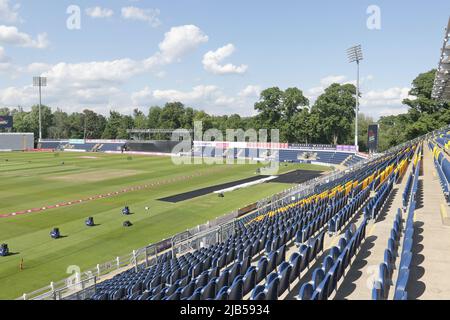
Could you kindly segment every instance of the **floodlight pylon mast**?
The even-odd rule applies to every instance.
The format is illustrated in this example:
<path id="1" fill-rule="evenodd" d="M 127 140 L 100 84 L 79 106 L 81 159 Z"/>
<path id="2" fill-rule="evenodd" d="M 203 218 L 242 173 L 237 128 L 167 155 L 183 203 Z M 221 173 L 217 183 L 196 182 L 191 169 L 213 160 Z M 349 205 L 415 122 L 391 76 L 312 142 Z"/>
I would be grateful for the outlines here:
<path id="1" fill-rule="evenodd" d="M 357 66 L 357 70 L 356 91 L 356 95 L 355 118 L 355 145 L 356 151 L 359 151 L 358 136 L 358 122 L 359 106 L 360 84 L 360 61 L 364 60 L 363 59 L 363 55 L 362 52 L 361 45 L 357 45 L 352 47 L 347 50 L 348 58 L 350 63 L 356 62 Z"/>
<path id="2" fill-rule="evenodd" d="M 39 141 L 43 140 L 42 139 L 42 118 L 41 114 L 42 102 L 42 87 L 47 85 L 47 79 L 46 77 L 36 76 L 38 77 L 33 77 L 33 85 L 39 87 L 39 110 L 38 108 L 39 114 Z"/>

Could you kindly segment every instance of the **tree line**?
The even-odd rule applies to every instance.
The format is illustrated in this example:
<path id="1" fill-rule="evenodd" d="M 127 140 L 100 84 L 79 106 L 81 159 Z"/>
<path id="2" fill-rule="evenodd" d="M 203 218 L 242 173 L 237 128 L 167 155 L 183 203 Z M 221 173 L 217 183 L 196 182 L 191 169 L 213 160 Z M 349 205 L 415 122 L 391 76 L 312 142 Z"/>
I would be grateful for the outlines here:
<path id="1" fill-rule="evenodd" d="M 300 89 L 295 87 L 282 90 L 276 86 L 262 90 L 259 100 L 253 105 L 258 114 L 252 117 L 242 117 L 237 114 L 217 116 L 186 106 L 180 102 L 170 102 L 162 106 L 151 106 L 146 113 L 136 108 L 130 116 L 111 110 L 108 118 L 87 108 L 82 112 L 68 113 L 58 108 L 53 112 L 49 106 L 41 106 L 43 137 L 50 139 L 99 139 L 129 139 L 128 129 L 156 129 L 160 128 L 169 129 L 185 128 L 192 129 L 195 121 L 202 121 L 204 130 L 212 128 L 221 129 L 225 135 L 225 129 L 279 129 L 281 142 L 333 144 L 353 144 L 356 95 L 355 85 L 333 83 L 311 104 Z M 402 102 L 409 107 L 407 113 L 394 116 L 384 116 L 379 119 L 379 146 L 381 151 L 450 123 L 450 112 L 448 102 L 440 102 L 430 97 L 436 70 L 432 70 L 418 76 L 412 83 L 410 94 L 415 99 L 406 99 Z M 33 106 L 30 111 L 24 111 L 21 106 L 14 108 L 0 108 L 0 115 L 12 115 L 14 122 L 13 132 L 34 132 L 38 138 L 39 126 L 39 106 Z M 359 145 L 361 151 L 367 151 L 367 133 L 369 125 L 375 123 L 371 117 L 359 114 Z"/>

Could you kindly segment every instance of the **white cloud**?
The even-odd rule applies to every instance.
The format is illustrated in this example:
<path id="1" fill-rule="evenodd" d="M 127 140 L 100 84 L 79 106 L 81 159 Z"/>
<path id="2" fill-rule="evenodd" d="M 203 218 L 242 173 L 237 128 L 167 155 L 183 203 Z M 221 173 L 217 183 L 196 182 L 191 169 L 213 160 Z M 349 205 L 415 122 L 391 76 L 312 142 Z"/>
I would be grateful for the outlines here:
<path id="1" fill-rule="evenodd" d="M 166 77 L 166 71 L 162 70 L 163 71 L 160 71 L 155 74 L 156 76 L 157 77 L 161 79 Z"/>
<path id="2" fill-rule="evenodd" d="M 134 76 L 145 72 L 154 71 L 157 76 L 164 75 L 156 68 L 172 63 L 180 61 L 183 56 L 196 48 L 202 43 L 207 41 L 208 37 L 197 27 L 193 25 L 187 25 L 185 26 L 173 27 L 170 31 L 166 33 L 164 39 L 159 45 L 160 50 L 150 57 L 141 61 L 127 58 L 108 61 L 99 61 L 76 63 L 72 64 L 61 62 L 51 67 L 44 75 L 58 83 L 63 82 L 73 83 L 74 86 L 82 87 L 108 85 L 115 83 L 117 84 L 129 79 Z"/>
<path id="3" fill-rule="evenodd" d="M 250 97 L 257 98 L 259 97 L 262 90 L 260 86 L 256 85 L 249 85 L 246 87 L 241 91 L 240 91 L 238 95 L 241 97 Z"/>
<path id="4" fill-rule="evenodd" d="M 160 18 L 159 20 L 160 10 L 158 9 L 143 9 L 131 6 L 127 7 L 123 7 L 121 10 L 122 17 L 125 19 L 135 20 L 147 22 L 153 27 L 157 27 L 162 24 L 161 23 Z"/>
<path id="5" fill-rule="evenodd" d="M 152 95 L 158 100 L 162 100 L 171 102 L 176 101 L 182 101 L 186 103 L 190 103 L 199 101 L 200 99 L 213 100 L 217 98 L 218 92 L 218 87 L 211 85 L 200 85 L 195 87 L 190 91 L 185 92 L 176 90 L 155 90 Z"/>
<path id="6" fill-rule="evenodd" d="M 56 83 L 63 82 L 71 83 L 75 86 L 94 86 L 105 85 L 126 80 L 135 75 L 143 71 L 139 62 L 131 59 L 117 59 L 119 60 L 90 62 L 70 64 L 62 62 L 50 67 L 52 68 L 43 74 Z"/>
<path id="7" fill-rule="evenodd" d="M 6 61 L 10 59 L 6 56 L 4 48 L 0 46 L 0 62 L 6 62 Z"/>
<path id="8" fill-rule="evenodd" d="M 372 90 L 362 94 L 361 102 L 361 112 L 372 116 L 376 119 L 381 116 L 394 115 L 405 113 L 408 109 L 408 107 L 402 104 L 403 99 L 408 98 L 412 98 L 409 95 L 410 88 L 406 87 L 393 87 L 388 89 L 380 90 Z"/>
<path id="9" fill-rule="evenodd" d="M 406 87 L 393 87 L 385 89 L 373 90 L 366 90 L 367 83 L 374 79 L 374 75 L 368 75 L 360 78 L 362 96 L 360 100 L 360 111 L 365 114 L 371 116 L 376 120 L 381 116 L 402 114 L 406 112 L 408 108 L 402 104 L 403 99 L 407 98 L 409 95 L 410 88 Z M 333 83 L 350 83 L 356 85 L 356 80 L 348 80 L 347 76 L 339 75 L 331 75 L 320 79 L 320 85 L 312 88 L 306 91 L 306 95 L 313 104 L 317 97 L 323 93 L 326 88 Z"/>
<path id="10" fill-rule="evenodd" d="M 127 113 L 131 113 L 129 95 L 119 88 L 114 86 L 93 88 L 76 88 L 63 85 L 54 85 L 49 83 L 47 87 L 43 88 L 43 103 L 52 107 L 53 109 L 60 108 L 69 112 L 81 111 L 87 107 L 97 112 L 107 115 L 111 109 Z M 12 107 L 21 106 L 29 110 L 30 106 L 35 105 L 38 101 L 36 88 L 31 85 L 21 87 L 8 87 L 0 90 L 0 105 Z"/>
<path id="11" fill-rule="evenodd" d="M 81 109 L 88 106 L 94 108 L 99 112 L 107 113 L 110 107 L 123 107 L 125 111 L 130 107 L 132 100 L 130 94 L 123 91 L 121 87 L 126 81 L 134 76 L 147 72 L 152 72 L 158 77 L 163 77 L 165 72 L 159 69 L 168 64 L 180 61 L 183 56 L 194 50 L 202 43 L 208 41 L 208 37 L 197 27 L 192 25 L 171 28 L 159 45 L 159 50 L 147 59 L 141 60 L 136 60 L 128 58 L 112 60 L 75 63 L 69 63 L 63 62 L 53 65 L 42 63 L 33 63 L 23 67 L 14 67 L 15 72 L 39 74 L 48 77 L 48 85 L 45 91 L 46 103 L 56 107 L 69 107 L 73 110 Z M 19 104 L 27 106 L 35 103 L 36 93 L 26 86 L 24 87 L 11 87 L 0 90 L 0 105 L 15 106 Z M 183 96 L 191 101 L 195 101 L 195 94 Z M 7 67 L 0 65 L 0 72 Z M 161 97 L 165 94 L 160 92 Z"/>
<path id="12" fill-rule="evenodd" d="M 0 25 L 0 43 L 4 43 L 24 47 L 36 48 L 41 49 L 46 48 L 49 44 L 46 33 L 38 34 L 37 39 L 33 39 L 30 35 L 19 31 L 16 27 L 10 26 Z"/>
<path id="13" fill-rule="evenodd" d="M 146 86 L 142 90 L 134 92 L 131 95 L 132 100 L 134 105 L 138 106 L 141 105 L 145 105 L 149 104 L 154 100 L 153 96 L 153 92 L 150 87 Z"/>
<path id="14" fill-rule="evenodd" d="M 14 78 L 15 74 L 14 72 L 15 72 L 14 66 L 10 63 L 8 62 L 4 62 L 0 61 L 0 73 L 2 73 L 10 75 L 11 78 Z"/>
<path id="15" fill-rule="evenodd" d="M 396 105 L 401 103 L 403 99 L 408 98 L 409 94 L 410 88 L 406 87 L 394 87 L 383 90 L 376 90 L 368 91 L 367 93 L 363 93 L 363 97 L 360 104 L 375 105 L 383 104 L 388 105 Z"/>
<path id="16" fill-rule="evenodd" d="M 11 63 L 11 59 L 10 57 L 6 55 L 4 48 L 0 46 L 0 74 L 4 74 L 8 76 L 13 79 L 14 78 L 16 78 L 18 73 L 17 74 L 16 66 L 15 66 Z"/>
<path id="17" fill-rule="evenodd" d="M 307 90 L 305 95 L 313 102 L 323 93 L 327 87 L 334 83 L 345 84 L 349 83 L 356 85 L 356 80 L 349 81 L 345 75 L 331 75 L 325 77 L 320 80 L 320 85 Z M 360 85 L 363 85 L 370 81 L 374 79 L 374 75 L 367 75 L 369 76 L 361 77 L 360 81 Z"/>
<path id="18" fill-rule="evenodd" d="M 13 5 L 12 7 L 9 0 L 0 0 L 0 22 L 7 23 L 14 23 L 19 22 L 22 20 L 19 16 L 18 9 L 19 11 L 20 5 L 18 4 Z"/>
<path id="19" fill-rule="evenodd" d="M 5 74 L 11 78 L 11 79 L 15 79 L 26 74 L 27 75 L 31 74 L 32 75 L 39 75 L 51 69 L 52 65 L 37 62 L 29 64 L 25 66 L 19 66 L 14 64 L 10 62 L 11 59 L 7 56 L 3 58 L 1 56 L 1 46 L 0 48 L 0 72 Z"/>
<path id="20" fill-rule="evenodd" d="M 331 75 L 321 79 L 320 82 L 323 87 L 325 87 L 329 86 L 334 83 L 342 83 L 345 81 L 346 77 L 347 76 L 341 75 Z"/>
<path id="21" fill-rule="evenodd" d="M 85 62 L 77 63 L 68 63 L 62 62 L 54 65 L 50 65 L 42 63 L 34 63 L 24 68 L 19 68 L 23 72 L 40 71 L 47 77 L 56 84 L 65 83 L 70 83 L 76 87 L 98 87 L 104 85 L 119 84 L 139 74 L 147 72 L 154 71 L 156 76 L 161 77 L 165 75 L 164 71 L 157 70 L 159 67 L 176 62 L 180 61 L 183 56 L 194 50 L 202 43 L 208 41 L 208 37 L 197 27 L 193 25 L 184 25 L 186 26 L 173 27 L 170 31 L 166 33 L 163 40 L 159 45 L 160 50 L 148 58 L 143 60 L 136 60 L 128 58 L 114 60 Z"/>
<path id="22" fill-rule="evenodd" d="M 49 64 L 45 63 L 36 62 L 28 65 L 24 68 L 18 68 L 18 71 L 24 73 L 22 72 L 31 73 L 37 75 L 39 75 L 51 69 L 53 67 Z"/>
<path id="23" fill-rule="evenodd" d="M 187 104 L 203 101 L 207 101 L 211 102 L 220 97 L 220 91 L 218 87 L 213 85 L 200 85 L 195 87 L 190 91 L 182 91 L 174 89 L 158 90 L 152 91 L 149 87 L 145 87 L 143 90 L 136 92 L 132 94 L 132 99 L 134 104 L 137 105 L 149 103 L 153 101 L 158 101 L 169 102 L 180 101 Z"/>
<path id="24" fill-rule="evenodd" d="M 237 66 L 230 63 L 224 65 L 220 63 L 228 57 L 234 53 L 235 49 L 234 45 L 230 43 L 220 48 L 215 51 L 210 51 L 205 54 L 202 62 L 205 70 L 214 74 L 242 74 L 246 72 L 248 68 L 248 65 L 243 65 Z"/>
<path id="25" fill-rule="evenodd" d="M 22 88 L 13 87 L 9 87 L 0 90 L 0 105 L 15 107 L 20 105 L 25 106 L 31 105 L 36 102 L 32 100 L 33 94 L 35 98 L 35 92 L 33 86 L 26 86 Z"/>
<path id="26" fill-rule="evenodd" d="M 151 58 L 147 59 L 147 63 L 152 64 L 157 60 L 161 63 L 165 64 L 179 61 L 182 56 L 198 47 L 199 45 L 208 41 L 209 40 L 208 36 L 203 33 L 201 29 L 194 25 L 185 25 L 183 26 L 173 27 L 166 33 L 163 41 L 159 45 L 160 52 Z"/>
<path id="27" fill-rule="evenodd" d="M 214 114 L 228 114 L 237 113 L 243 116 L 248 116 L 254 114 L 254 104 L 257 98 L 254 96 L 257 86 L 253 86 L 249 85 L 236 94 L 230 95 L 224 93 L 222 89 L 215 85 L 198 85 L 187 91 L 172 89 L 159 89 L 153 90 L 148 86 L 139 91 L 132 93 L 131 97 L 132 103 L 135 107 L 144 106 L 148 106 L 152 104 L 163 104 L 167 102 L 179 101 L 185 104 L 205 111 Z"/>
<path id="28" fill-rule="evenodd" d="M 91 17 L 94 18 L 105 18 L 112 17 L 114 13 L 114 12 L 112 9 L 104 8 L 97 6 L 95 7 L 91 7 L 86 9 L 86 14 Z"/>
<path id="29" fill-rule="evenodd" d="M 21 75 L 25 73 L 39 74 L 49 68 L 48 64 L 40 63 L 33 63 L 23 67 L 15 65 L 10 57 L 6 55 L 4 48 L 0 46 L 0 73 L 3 73 L 11 79 L 17 79 Z"/>
<path id="30" fill-rule="evenodd" d="M 343 75 L 331 75 L 326 77 L 325 77 L 320 80 L 320 85 L 316 87 L 314 87 L 306 91 L 305 96 L 312 102 L 316 100 L 325 90 L 325 89 L 333 83 L 343 83 L 346 79 L 347 77 Z"/>

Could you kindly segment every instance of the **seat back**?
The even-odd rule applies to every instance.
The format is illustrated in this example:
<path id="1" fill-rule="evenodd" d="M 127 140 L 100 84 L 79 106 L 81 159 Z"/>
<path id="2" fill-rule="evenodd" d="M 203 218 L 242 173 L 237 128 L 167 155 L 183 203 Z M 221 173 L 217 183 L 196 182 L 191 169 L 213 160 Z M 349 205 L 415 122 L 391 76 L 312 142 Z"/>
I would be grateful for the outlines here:
<path id="1" fill-rule="evenodd" d="M 313 294 L 314 290 L 314 288 L 312 284 L 308 282 L 306 283 L 304 283 L 300 288 L 299 293 L 297 297 L 298 300 L 310 300 Z"/>
<path id="2" fill-rule="evenodd" d="M 232 286 L 228 289 L 228 299 L 231 300 L 242 300 L 243 296 L 243 283 L 242 279 L 238 279 L 240 280 L 234 282 Z"/>

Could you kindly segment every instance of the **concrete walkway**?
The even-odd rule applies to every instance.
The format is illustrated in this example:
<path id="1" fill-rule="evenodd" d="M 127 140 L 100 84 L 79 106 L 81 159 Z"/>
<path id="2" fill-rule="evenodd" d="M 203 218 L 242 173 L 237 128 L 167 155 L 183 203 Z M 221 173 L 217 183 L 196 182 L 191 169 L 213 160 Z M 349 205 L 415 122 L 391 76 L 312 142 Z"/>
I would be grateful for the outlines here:
<path id="1" fill-rule="evenodd" d="M 450 227 L 444 225 L 441 215 L 441 205 L 443 205 L 445 210 L 449 210 L 447 206 L 434 165 L 432 153 L 424 143 L 423 174 L 419 180 L 417 199 L 417 208 L 415 212 L 415 229 L 413 257 L 409 283 L 407 288 L 408 294 L 408 299 L 412 300 L 417 299 L 423 300 L 434 299 L 450 299 L 450 278 L 449 274 L 450 264 Z"/>

